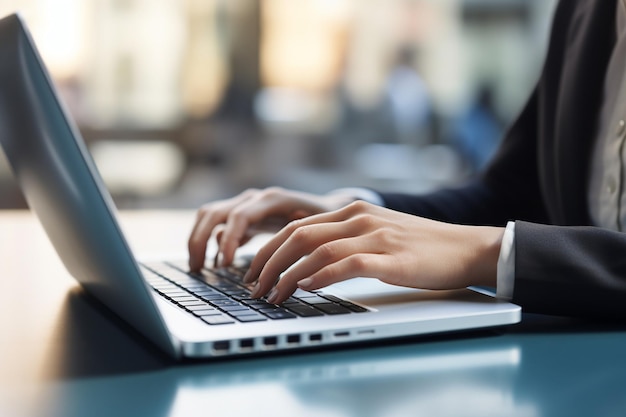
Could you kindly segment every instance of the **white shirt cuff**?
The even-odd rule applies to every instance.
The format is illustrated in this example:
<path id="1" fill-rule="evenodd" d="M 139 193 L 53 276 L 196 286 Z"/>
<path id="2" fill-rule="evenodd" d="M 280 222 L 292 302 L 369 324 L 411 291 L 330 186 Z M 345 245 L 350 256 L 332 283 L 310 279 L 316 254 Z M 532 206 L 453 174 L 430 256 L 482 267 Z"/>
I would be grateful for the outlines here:
<path id="1" fill-rule="evenodd" d="M 357 200 L 362 200 L 370 203 L 376 205 L 384 207 L 384 202 L 381 196 L 377 193 L 369 189 L 358 187 L 347 187 L 345 188 L 341 188 L 330 192 L 329 194 L 339 194 L 348 196 L 353 197 Z"/>
<path id="2" fill-rule="evenodd" d="M 508 222 L 503 236 L 497 267 L 497 287 L 496 296 L 501 299 L 508 300 L 512 300 L 514 288 L 515 266 L 515 222 Z"/>

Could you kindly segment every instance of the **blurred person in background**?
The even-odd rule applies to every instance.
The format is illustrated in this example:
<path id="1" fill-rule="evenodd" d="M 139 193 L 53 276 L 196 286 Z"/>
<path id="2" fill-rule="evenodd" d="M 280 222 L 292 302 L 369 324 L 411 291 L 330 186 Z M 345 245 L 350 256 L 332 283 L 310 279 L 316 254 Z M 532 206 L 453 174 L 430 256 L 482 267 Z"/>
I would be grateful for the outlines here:
<path id="1" fill-rule="evenodd" d="M 249 239 L 253 227 L 270 220 L 281 220 L 284 225 L 257 253 L 244 280 L 255 284 L 253 295 L 279 304 L 297 289 L 312 290 L 358 276 L 374 277 L 391 284 L 428 289 L 451 289 L 477 285 L 496 286 L 497 296 L 520 304 L 526 312 L 617 319 L 626 319 L 626 235 L 621 231 L 626 225 L 626 190 L 623 185 L 626 127 L 626 7 L 623 0 L 562 0 L 556 9 L 544 69 L 521 114 L 508 130 L 494 158 L 476 179 L 459 188 L 442 190 L 421 196 L 360 189 L 342 189 L 321 196 L 276 188 L 249 190 L 233 198 L 206 204 L 199 211 L 189 242 L 190 270 L 197 271 L 204 265 L 207 242 L 213 234 L 219 239 L 218 264 L 230 265 L 237 248 Z"/>
<path id="2" fill-rule="evenodd" d="M 496 113 L 493 100 L 493 90 L 489 86 L 485 85 L 479 88 L 473 103 L 461 115 L 455 126 L 453 134 L 452 141 L 460 151 L 464 159 L 467 161 L 472 172 L 482 169 L 491 160 L 496 149 L 502 133 L 502 124 Z"/>
<path id="3" fill-rule="evenodd" d="M 402 143 L 416 145 L 423 145 L 430 140 L 428 132 L 432 113 L 432 107 L 430 95 L 426 84 L 415 68 L 415 58 L 413 50 L 408 47 L 402 47 L 399 52 L 395 64 L 390 73 L 386 83 L 386 96 L 389 103 L 392 118 L 398 141 Z"/>

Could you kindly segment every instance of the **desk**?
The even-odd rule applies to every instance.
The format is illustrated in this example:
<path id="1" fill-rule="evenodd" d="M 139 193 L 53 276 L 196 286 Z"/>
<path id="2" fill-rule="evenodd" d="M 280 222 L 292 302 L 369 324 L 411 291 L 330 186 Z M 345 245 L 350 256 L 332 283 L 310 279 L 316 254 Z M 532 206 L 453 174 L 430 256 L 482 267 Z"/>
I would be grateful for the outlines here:
<path id="1" fill-rule="evenodd" d="M 505 329 L 389 342 L 365 346 L 222 361 L 175 364 L 86 295 L 63 268 L 36 219 L 29 212 L 0 212 L 0 416 L 115 416 L 265 416 L 384 417 L 405 416 L 621 416 L 626 414 L 626 327 L 538 316 L 524 316 L 522 324 Z M 124 212 L 119 218 L 132 246 L 137 253 L 183 253 L 195 213 L 185 212 Z"/>

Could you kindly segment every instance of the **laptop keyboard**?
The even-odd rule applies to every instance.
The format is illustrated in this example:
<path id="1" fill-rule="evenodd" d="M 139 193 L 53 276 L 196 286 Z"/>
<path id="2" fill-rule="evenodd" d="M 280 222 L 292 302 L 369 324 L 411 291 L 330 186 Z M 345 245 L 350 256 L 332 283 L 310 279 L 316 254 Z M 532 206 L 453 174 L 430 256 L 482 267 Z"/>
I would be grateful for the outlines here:
<path id="1" fill-rule="evenodd" d="M 187 262 L 170 262 L 166 263 L 150 263 L 142 265 L 142 271 L 147 282 L 156 292 L 174 304 L 211 325 L 220 325 L 275 320 L 292 319 L 367 312 L 366 308 L 332 295 L 317 291 L 309 292 L 298 289 L 291 297 L 279 305 L 269 303 L 263 298 L 255 299 L 249 298 L 253 285 L 243 284 L 242 278 L 245 272 L 245 267 L 233 267 L 214 269 L 205 269 L 200 273 L 187 273 Z"/>

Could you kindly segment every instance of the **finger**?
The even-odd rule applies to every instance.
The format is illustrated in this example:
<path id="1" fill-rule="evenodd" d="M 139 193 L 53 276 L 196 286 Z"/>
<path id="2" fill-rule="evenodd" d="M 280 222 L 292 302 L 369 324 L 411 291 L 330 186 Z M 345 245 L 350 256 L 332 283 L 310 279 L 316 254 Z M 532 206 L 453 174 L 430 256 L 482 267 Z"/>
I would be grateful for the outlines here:
<path id="1" fill-rule="evenodd" d="M 219 247 L 219 251 L 223 266 L 231 264 L 236 250 L 241 246 L 249 231 L 255 226 L 262 228 L 272 227 L 276 233 L 279 223 L 281 227 L 285 226 L 285 219 L 292 219 L 296 216 L 304 216 L 307 212 L 301 209 L 297 209 L 292 213 L 294 202 L 291 197 L 285 197 L 284 192 L 274 189 L 267 189 L 262 192 L 255 193 L 230 211 L 227 218 L 226 225 Z"/>
<path id="2" fill-rule="evenodd" d="M 216 267 L 227 265 L 222 259 L 223 253 L 219 250 L 217 250 L 214 256 L 213 262 L 213 266 Z M 239 240 L 239 246 L 242 246 L 249 242 L 256 232 L 256 230 L 248 230 L 243 237 Z M 224 232 L 223 226 L 220 230 L 215 233 L 215 237 L 218 247 L 221 243 Z M 234 259 L 234 255 L 230 262 L 231 264 Z M 219 226 L 215 229 L 219 228 Z"/>
<path id="3" fill-rule="evenodd" d="M 359 259 L 354 257 L 378 254 L 379 249 L 375 241 L 367 236 L 341 239 L 323 244 L 306 257 L 285 272 L 268 297 L 268 301 L 281 303 L 292 294 L 302 281 L 315 277 L 322 271 L 329 273 L 334 273 L 333 265 L 337 265 L 345 259 Z M 342 274 L 337 277 L 324 277 L 323 281 L 317 278 L 315 282 L 307 281 L 301 285 L 315 284 L 321 287 L 335 282 L 362 274 L 362 269 L 355 269 L 352 273 L 356 275 L 346 277 Z"/>
<path id="4" fill-rule="evenodd" d="M 251 198 L 234 209 L 228 215 L 224 230 L 218 245 L 221 256 L 221 266 L 226 266 L 232 263 L 236 250 L 250 237 L 247 237 L 251 229 L 252 225 L 260 223 L 272 213 L 272 207 L 267 204 L 260 203 L 257 198 Z"/>
<path id="5" fill-rule="evenodd" d="M 249 198 L 253 194 L 255 190 L 248 190 L 233 198 L 221 202 L 208 204 L 202 207 L 198 212 L 197 219 L 191 233 L 188 241 L 189 261 L 190 271 L 198 271 L 204 264 L 207 246 L 208 241 L 217 225 L 222 223 L 226 220 L 228 212 L 242 202 Z"/>
<path id="6" fill-rule="evenodd" d="M 250 220 L 240 216 L 235 216 L 229 215 L 223 230 L 218 241 L 218 255 L 219 263 L 215 266 L 227 266 L 232 263 L 236 250 L 242 245 L 242 241 L 250 224 Z"/>
<path id="7" fill-rule="evenodd" d="M 278 285 L 290 285 L 295 288 L 298 282 L 313 275 L 320 270 L 329 265 L 356 254 L 373 254 L 380 253 L 379 244 L 368 235 L 355 237 L 344 238 L 328 242 L 321 245 L 315 249 L 307 256 L 287 270 L 283 275 Z"/>
<path id="8" fill-rule="evenodd" d="M 198 219 L 189 238 L 188 247 L 190 257 L 189 262 L 191 271 L 197 271 L 203 267 L 205 260 L 207 245 L 211 236 L 217 227 L 225 222 L 231 204 L 221 204 L 217 206 L 213 205 L 207 207 L 200 210 L 198 214 Z"/>
<path id="9" fill-rule="evenodd" d="M 201 269 L 204 264 L 206 254 L 207 244 L 214 227 L 214 217 L 209 214 L 201 214 L 193 229 L 188 242 L 189 260 L 189 266 L 191 271 L 197 271 Z"/>
<path id="10" fill-rule="evenodd" d="M 297 287 L 307 291 L 315 290 L 343 281 L 353 278 L 364 276 L 374 278 L 378 278 L 382 273 L 382 264 L 389 261 L 383 254 L 370 254 L 358 253 L 342 259 L 326 266 L 309 277 L 297 282 Z"/>
<path id="11" fill-rule="evenodd" d="M 353 278 L 364 276 L 372 278 L 378 277 L 381 269 L 380 266 L 384 255 L 378 254 L 366 254 L 361 253 L 355 254 L 331 264 L 327 265 L 311 276 L 297 282 L 295 286 L 291 283 L 283 287 L 276 286 L 270 292 L 268 296 L 268 302 L 275 304 L 280 304 L 290 297 L 297 288 L 309 291 L 317 290 L 333 284 Z"/>
<path id="12" fill-rule="evenodd" d="M 256 296 L 260 296 L 265 294 L 270 290 L 277 279 L 282 273 L 301 259 L 302 257 L 311 253 L 317 248 L 327 243 L 354 236 L 359 231 L 355 229 L 355 222 L 337 222 L 335 223 L 327 223 L 308 225 L 298 228 L 272 255 L 263 267 L 258 278 L 259 287 Z M 288 286 L 295 290 L 295 280 L 286 280 L 283 286 Z M 307 263 L 309 270 L 313 264 Z M 346 244 L 346 248 L 350 246 Z M 297 264 L 294 268 L 298 268 Z"/>
<path id="13" fill-rule="evenodd" d="M 219 225 L 214 228 L 216 241 L 219 248 L 220 241 L 221 241 L 224 230 L 224 225 L 222 224 L 223 225 Z M 213 258 L 213 267 L 217 267 L 220 263 L 220 252 L 221 251 L 217 250 L 216 251 Z"/>
<path id="14" fill-rule="evenodd" d="M 280 247 L 298 231 L 299 235 L 295 238 L 305 240 L 304 233 L 299 229 L 318 224 L 330 224 L 342 222 L 350 220 L 350 226 L 344 225 L 346 231 L 354 232 L 350 234 L 340 234 L 341 237 L 347 237 L 355 235 L 353 228 L 355 227 L 359 229 L 358 231 L 364 231 L 372 226 L 368 218 L 361 216 L 357 216 L 358 212 L 354 210 L 355 204 L 351 205 L 336 211 L 323 213 L 293 221 L 283 228 L 260 249 L 251 264 L 248 272 L 244 278 L 245 282 L 250 283 L 259 278 L 261 272 L 265 267 L 271 257 L 273 257 Z M 300 258 L 293 259 L 292 255 L 290 258 L 292 263 Z M 304 252 L 300 257 L 306 255 Z M 321 244 L 326 242 L 324 241 L 318 243 Z"/>

